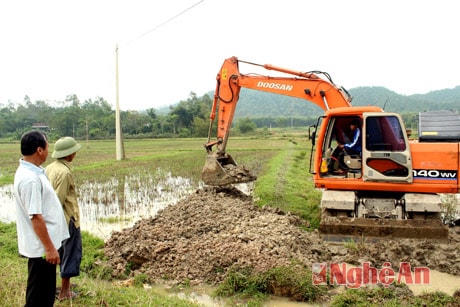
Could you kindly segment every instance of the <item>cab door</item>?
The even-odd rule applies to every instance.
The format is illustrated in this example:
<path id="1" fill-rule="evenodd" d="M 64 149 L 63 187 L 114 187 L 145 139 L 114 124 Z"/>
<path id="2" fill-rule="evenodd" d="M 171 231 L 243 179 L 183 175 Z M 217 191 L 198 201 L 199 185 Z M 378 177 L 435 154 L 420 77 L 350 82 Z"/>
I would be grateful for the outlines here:
<path id="1" fill-rule="evenodd" d="M 370 181 L 401 182 L 409 183 L 413 182 L 412 162 L 411 154 L 408 139 L 403 121 L 400 115 L 395 113 L 364 112 L 363 115 L 363 149 L 362 153 L 363 181 Z"/>

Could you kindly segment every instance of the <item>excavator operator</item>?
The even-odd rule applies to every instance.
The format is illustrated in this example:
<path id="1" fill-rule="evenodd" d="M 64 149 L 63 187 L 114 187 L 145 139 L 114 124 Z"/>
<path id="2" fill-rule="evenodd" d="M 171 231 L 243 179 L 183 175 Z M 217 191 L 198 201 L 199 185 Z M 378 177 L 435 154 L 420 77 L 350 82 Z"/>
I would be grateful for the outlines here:
<path id="1" fill-rule="evenodd" d="M 342 144 L 339 143 L 335 149 L 332 154 L 331 160 L 328 166 L 329 173 L 342 175 L 348 170 L 348 166 L 344 163 L 344 159 L 345 155 L 361 155 L 362 149 L 362 139 L 360 126 L 361 126 L 360 120 L 357 118 L 353 118 L 350 123 L 350 130 L 353 135 L 350 141 L 346 143 Z M 339 169 L 335 169 L 334 165 L 337 161 Z"/>

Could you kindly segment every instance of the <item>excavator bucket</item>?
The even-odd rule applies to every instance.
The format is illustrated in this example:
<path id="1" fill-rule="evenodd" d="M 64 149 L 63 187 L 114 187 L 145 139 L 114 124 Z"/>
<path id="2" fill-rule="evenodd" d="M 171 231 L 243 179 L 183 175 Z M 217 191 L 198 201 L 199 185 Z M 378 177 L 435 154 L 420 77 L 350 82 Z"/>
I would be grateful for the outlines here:
<path id="1" fill-rule="evenodd" d="M 222 156 L 219 156 L 214 153 L 212 153 L 207 156 L 205 165 L 202 172 L 202 179 L 205 184 L 212 186 L 223 186 L 231 184 L 248 182 L 256 180 L 256 176 L 252 175 L 250 171 L 243 166 L 238 166 L 230 155 L 226 154 Z"/>

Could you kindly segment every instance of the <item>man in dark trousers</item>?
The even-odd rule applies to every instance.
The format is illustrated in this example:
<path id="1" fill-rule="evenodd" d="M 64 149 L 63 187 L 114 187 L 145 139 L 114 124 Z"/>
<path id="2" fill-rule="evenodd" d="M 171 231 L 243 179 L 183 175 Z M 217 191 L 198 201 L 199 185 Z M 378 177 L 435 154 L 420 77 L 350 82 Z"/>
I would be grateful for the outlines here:
<path id="1" fill-rule="evenodd" d="M 62 241 L 66 240 L 69 236 L 67 225 L 61 204 L 41 165 L 47 158 L 49 145 L 45 134 L 38 131 L 30 131 L 21 137 L 21 152 L 23 156 L 19 161 L 19 165 L 14 178 L 14 199 L 16 208 L 18 245 L 19 253 L 23 256 L 28 258 L 28 274 L 25 307 L 46 307 L 54 305 L 56 288 L 56 266 L 61 263 L 58 250 L 61 246 Z"/>
<path id="2" fill-rule="evenodd" d="M 74 178 L 70 164 L 76 156 L 76 152 L 83 147 L 75 141 L 72 137 L 62 137 L 56 142 L 52 156 L 56 160 L 46 167 L 46 172 L 63 208 L 70 235 L 70 238 L 65 241 L 59 251 L 61 258 L 61 263 L 60 265 L 62 282 L 58 300 L 71 299 L 75 298 L 77 293 L 71 290 L 70 277 L 79 276 L 82 256 L 82 241 L 80 229 L 80 215 Z"/>

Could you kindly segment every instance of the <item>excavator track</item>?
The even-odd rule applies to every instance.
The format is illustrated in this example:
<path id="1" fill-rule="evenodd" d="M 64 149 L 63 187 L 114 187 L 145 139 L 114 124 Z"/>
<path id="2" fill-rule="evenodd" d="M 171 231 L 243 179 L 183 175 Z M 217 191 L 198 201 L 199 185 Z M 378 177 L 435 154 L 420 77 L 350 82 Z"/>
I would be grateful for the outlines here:
<path id="1" fill-rule="evenodd" d="M 376 239 L 395 239 L 399 238 L 448 240 L 448 226 L 442 223 L 440 201 L 439 195 L 408 193 L 403 194 L 391 193 L 383 193 L 379 195 L 375 192 L 368 193 L 362 192 L 325 190 L 322 194 L 320 232 L 323 239 L 330 241 L 342 241 L 359 238 Z"/>
<path id="2" fill-rule="evenodd" d="M 340 217 L 326 217 L 320 224 L 320 232 L 323 239 L 330 241 L 343 241 L 366 238 L 370 240 L 381 239 L 406 238 L 417 239 L 425 239 L 448 240 L 448 226 L 444 225 L 440 220 L 434 219 L 417 219 L 407 220 L 385 219 L 354 218 Z"/>

